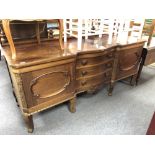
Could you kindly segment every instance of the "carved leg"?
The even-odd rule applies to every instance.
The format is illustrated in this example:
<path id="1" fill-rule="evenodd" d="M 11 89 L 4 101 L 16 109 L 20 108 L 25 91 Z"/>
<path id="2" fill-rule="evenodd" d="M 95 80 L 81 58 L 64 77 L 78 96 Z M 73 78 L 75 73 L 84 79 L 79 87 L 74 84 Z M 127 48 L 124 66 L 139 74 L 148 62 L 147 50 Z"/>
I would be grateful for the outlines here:
<path id="1" fill-rule="evenodd" d="M 109 96 L 112 96 L 113 89 L 114 87 L 114 83 L 110 83 L 108 93 Z"/>
<path id="2" fill-rule="evenodd" d="M 142 58 L 139 68 L 137 75 L 136 81 L 136 85 L 138 85 L 139 79 L 141 75 L 142 70 L 145 63 L 145 60 L 148 52 L 147 49 L 143 48 L 141 58 Z"/>
<path id="3" fill-rule="evenodd" d="M 135 79 L 135 83 L 137 86 L 140 78 L 141 71 L 139 72 L 138 73 Z"/>
<path id="4" fill-rule="evenodd" d="M 31 133 L 33 132 L 34 128 L 33 120 L 33 116 L 32 115 L 30 116 L 23 115 L 25 122 L 27 126 L 28 132 Z"/>
<path id="5" fill-rule="evenodd" d="M 76 112 L 76 97 L 75 97 L 71 99 L 70 98 L 69 107 L 69 111 L 73 113 Z"/>
<path id="6" fill-rule="evenodd" d="M 131 78 L 130 85 L 133 86 L 136 84 L 137 74 L 133 75 Z"/>
<path id="7" fill-rule="evenodd" d="M 137 87 L 139 80 L 139 76 L 137 79 L 136 77 L 136 82 L 135 83 Z"/>

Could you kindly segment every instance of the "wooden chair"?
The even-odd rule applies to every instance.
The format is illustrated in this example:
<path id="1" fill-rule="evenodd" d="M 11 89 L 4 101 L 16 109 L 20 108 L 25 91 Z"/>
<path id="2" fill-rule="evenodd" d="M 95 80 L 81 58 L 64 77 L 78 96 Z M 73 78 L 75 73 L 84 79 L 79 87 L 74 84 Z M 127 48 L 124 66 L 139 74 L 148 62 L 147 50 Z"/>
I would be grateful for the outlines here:
<path id="1" fill-rule="evenodd" d="M 114 19 L 112 24 L 113 26 L 113 28 L 111 30 L 112 36 L 118 37 L 117 38 L 117 43 L 125 42 L 130 39 L 129 38 L 133 39 L 137 40 L 135 39 L 139 39 L 141 38 L 144 22 L 144 20 L 139 20 L 123 19 Z"/>
<path id="2" fill-rule="evenodd" d="M 144 64 L 145 65 L 149 65 L 153 63 L 155 63 L 155 19 L 146 19 L 145 22 L 143 30 L 143 34 L 142 38 L 148 39 L 147 40 L 146 45 L 144 51 L 145 49 L 146 54 L 146 58 Z"/>
<path id="3" fill-rule="evenodd" d="M 124 19 L 111 19 L 110 22 L 111 20 L 110 25 L 109 40 L 109 42 L 110 44 L 114 35 L 116 39 L 117 44 L 118 43 L 126 42 L 127 41 L 129 36 L 129 32 L 131 31 L 130 25 L 130 21 L 132 20 Z"/>
<path id="4" fill-rule="evenodd" d="M 68 35 L 73 37 L 77 38 L 77 49 L 81 51 L 82 39 L 84 36 L 86 40 L 90 36 L 99 36 L 101 38 L 103 34 L 109 34 L 109 20 L 107 19 L 64 19 L 64 42 L 67 43 L 67 37 Z"/>
<path id="5" fill-rule="evenodd" d="M 155 19 L 146 19 L 144 24 L 143 31 L 142 32 L 144 36 L 148 36 L 147 46 L 150 46 L 152 39 L 152 38 L 155 33 Z"/>
<path id="6" fill-rule="evenodd" d="M 142 33 L 144 25 L 145 20 L 144 19 L 140 19 L 138 20 L 131 20 L 130 23 L 130 27 L 129 34 L 128 35 L 132 37 L 134 37 L 138 39 L 140 39 L 142 37 Z"/>
<path id="7" fill-rule="evenodd" d="M 17 57 L 17 53 L 13 39 L 12 35 L 11 34 L 10 24 L 11 20 L 9 20 L 5 19 L 7 20 L 2 20 L 2 23 L 3 29 L 7 39 L 10 46 L 10 47 L 12 54 L 12 59 L 14 59 L 14 61 Z M 31 22 L 35 22 L 36 26 L 36 38 L 39 45 L 41 41 L 40 34 L 40 25 L 39 27 L 40 22 L 44 21 L 42 20 L 21 20 L 19 21 Z M 59 24 L 59 31 L 60 29 L 59 38 L 59 44 L 62 50 L 63 48 L 63 44 L 62 40 L 63 34 L 63 23 L 61 19 L 57 19 L 57 20 Z M 53 21 L 51 20 L 53 19 L 49 20 L 47 21 Z"/>
<path id="8" fill-rule="evenodd" d="M 126 78 L 128 77 L 132 77 L 131 78 L 130 84 L 133 85 L 136 83 L 136 78 L 137 80 L 139 68 L 142 57 L 141 58 L 143 48 L 145 41 L 142 41 L 140 42 L 127 45 L 121 45 L 117 47 L 115 54 L 115 58 L 114 65 L 112 73 L 112 76 L 109 88 L 109 93 L 107 94 L 111 97 L 115 82 Z"/>

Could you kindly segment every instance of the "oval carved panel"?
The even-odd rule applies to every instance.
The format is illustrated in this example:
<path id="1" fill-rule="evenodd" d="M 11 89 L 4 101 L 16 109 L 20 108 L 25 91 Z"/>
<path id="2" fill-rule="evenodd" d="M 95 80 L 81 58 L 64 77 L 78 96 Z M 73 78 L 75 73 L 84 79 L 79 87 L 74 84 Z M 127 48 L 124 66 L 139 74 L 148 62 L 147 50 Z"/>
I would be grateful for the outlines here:
<path id="1" fill-rule="evenodd" d="M 31 91 L 33 95 L 33 96 L 44 99 L 45 98 L 51 97 L 57 95 L 65 90 L 66 88 L 70 83 L 70 76 L 67 71 L 63 71 L 59 72 L 52 72 L 43 74 L 37 77 L 31 81 L 30 85 Z"/>
<path id="2" fill-rule="evenodd" d="M 119 63 L 119 70 L 122 71 L 128 71 L 132 69 L 137 67 L 138 66 L 140 57 L 138 53 L 132 53 L 134 54 L 130 54 L 122 55 L 121 59 Z"/>

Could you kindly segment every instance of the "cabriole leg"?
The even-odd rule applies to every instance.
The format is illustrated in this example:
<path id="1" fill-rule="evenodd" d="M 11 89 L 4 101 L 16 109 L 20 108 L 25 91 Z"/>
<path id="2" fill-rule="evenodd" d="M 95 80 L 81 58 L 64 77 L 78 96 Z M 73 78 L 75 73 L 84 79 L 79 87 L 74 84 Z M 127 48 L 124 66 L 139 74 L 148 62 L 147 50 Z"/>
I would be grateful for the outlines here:
<path id="1" fill-rule="evenodd" d="M 108 93 L 109 96 L 112 96 L 113 89 L 114 87 L 114 83 L 110 83 Z"/>
<path id="2" fill-rule="evenodd" d="M 28 116 L 27 115 L 23 115 L 25 122 L 27 126 L 28 132 L 31 133 L 33 132 L 34 128 L 33 120 L 33 116 L 32 115 Z"/>
<path id="3" fill-rule="evenodd" d="M 136 84 L 137 74 L 133 75 L 131 78 L 130 85 L 133 86 Z"/>
<path id="4" fill-rule="evenodd" d="M 69 105 L 69 111 L 73 113 L 76 112 L 76 97 L 75 97 L 71 99 L 70 98 Z"/>

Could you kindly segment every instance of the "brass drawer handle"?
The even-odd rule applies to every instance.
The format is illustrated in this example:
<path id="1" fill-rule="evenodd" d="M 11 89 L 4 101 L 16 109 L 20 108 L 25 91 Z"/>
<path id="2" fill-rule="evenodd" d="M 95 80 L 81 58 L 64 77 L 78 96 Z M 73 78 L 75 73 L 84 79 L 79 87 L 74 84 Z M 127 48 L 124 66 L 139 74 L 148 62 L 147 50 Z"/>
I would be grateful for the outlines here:
<path id="1" fill-rule="evenodd" d="M 86 65 L 88 62 L 88 60 L 82 60 L 81 63 L 82 65 Z"/>
<path id="2" fill-rule="evenodd" d="M 88 83 L 85 81 L 83 81 L 81 82 L 82 86 L 86 85 Z"/>
<path id="3" fill-rule="evenodd" d="M 85 76 L 87 73 L 87 71 L 82 71 L 81 74 L 83 76 Z"/>

